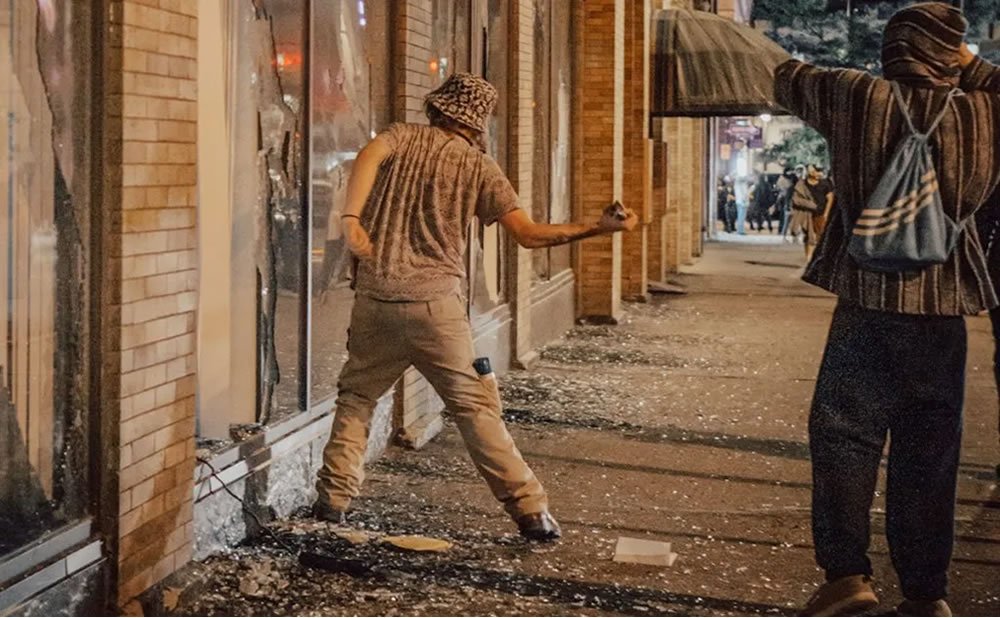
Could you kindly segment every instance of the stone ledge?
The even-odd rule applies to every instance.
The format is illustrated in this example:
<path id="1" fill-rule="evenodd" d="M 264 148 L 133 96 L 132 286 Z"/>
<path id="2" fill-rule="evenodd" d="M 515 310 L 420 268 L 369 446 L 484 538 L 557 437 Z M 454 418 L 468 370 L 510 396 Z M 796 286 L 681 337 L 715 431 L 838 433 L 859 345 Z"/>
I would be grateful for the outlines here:
<path id="1" fill-rule="evenodd" d="M 441 433 L 444 428 L 443 416 L 439 413 L 433 413 L 422 417 L 410 425 L 399 430 L 394 441 L 400 446 L 414 450 L 420 450 Z"/>

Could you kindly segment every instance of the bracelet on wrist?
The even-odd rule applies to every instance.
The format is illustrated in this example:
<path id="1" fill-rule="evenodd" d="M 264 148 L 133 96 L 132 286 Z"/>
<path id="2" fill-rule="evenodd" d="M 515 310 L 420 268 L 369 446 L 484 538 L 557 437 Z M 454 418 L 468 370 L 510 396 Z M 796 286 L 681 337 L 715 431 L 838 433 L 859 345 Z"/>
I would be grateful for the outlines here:
<path id="1" fill-rule="evenodd" d="M 342 220 L 346 218 L 352 218 L 361 221 L 361 217 L 357 215 L 349 214 L 343 214 L 340 216 L 341 220 Z"/>

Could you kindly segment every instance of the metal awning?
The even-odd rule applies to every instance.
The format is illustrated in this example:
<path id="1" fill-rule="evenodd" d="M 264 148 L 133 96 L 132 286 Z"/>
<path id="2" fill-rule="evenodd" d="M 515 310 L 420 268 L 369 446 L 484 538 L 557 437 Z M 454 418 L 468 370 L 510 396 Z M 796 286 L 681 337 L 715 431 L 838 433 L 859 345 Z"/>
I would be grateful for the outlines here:
<path id="1" fill-rule="evenodd" d="M 656 38 L 652 61 L 653 78 L 651 115 L 655 117 L 685 116 L 690 117 L 731 116 L 787 113 L 774 100 L 774 73 L 777 66 L 791 58 L 790 54 L 759 31 L 707 12 L 675 8 L 658 11 L 654 19 L 653 30 Z"/>

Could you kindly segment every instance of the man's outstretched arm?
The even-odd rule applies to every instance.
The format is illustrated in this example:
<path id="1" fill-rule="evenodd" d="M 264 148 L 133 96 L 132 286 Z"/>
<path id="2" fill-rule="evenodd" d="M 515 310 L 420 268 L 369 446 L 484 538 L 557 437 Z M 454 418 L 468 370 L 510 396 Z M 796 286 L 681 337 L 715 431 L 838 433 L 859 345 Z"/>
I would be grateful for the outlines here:
<path id="1" fill-rule="evenodd" d="M 638 223 L 638 216 L 629 210 L 625 210 L 626 218 L 621 220 L 609 212 L 605 212 L 599 222 L 593 225 L 581 224 L 546 224 L 534 222 L 524 210 L 516 209 L 501 217 L 499 222 L 512 236 L 518 244 L 525 248 L 533 249 L 551 247 L 600 235 L 633 230 Z"/>
<path id="2" fill-rule="evenodd" d="M 1000 94 L 1000 68 L 973 54 L 966 44 L 963 43 L 960 54 L 960 64 L 962 71 L 960 83 L 960 88 L 966 92 L 979 91 Z"/>

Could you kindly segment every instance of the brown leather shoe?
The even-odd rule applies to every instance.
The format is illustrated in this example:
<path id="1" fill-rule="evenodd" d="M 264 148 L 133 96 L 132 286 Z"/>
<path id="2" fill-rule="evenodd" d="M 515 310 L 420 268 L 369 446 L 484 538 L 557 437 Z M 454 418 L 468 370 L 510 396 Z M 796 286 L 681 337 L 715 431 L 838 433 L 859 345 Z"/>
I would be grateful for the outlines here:
<path id="1" fill-rule="evenodd" d="M 858 615 L 874 609 L 879 605 L 879 601 L 871 585 L 871 578 L 861 575 L 855 575 L 841 578 L 827 583 L 820 587 L 810 599 L 801 615 L 806 616 L 845 616 Z"/>
<path id="2" fill-rule="evenodd" d="M 318 501 L 313 504 L 312 511 L 313 518 L 326 522 L 341 525 L 346 525 L 347 521 L 346 512 L 339 510 L 324 502 Z"/>
<path id="3" fill-rule="evenodd" d="M 907 600 L 898 606 L 897 611 L 897 616 L 916 617 L 949 617 L 953 615 L 946 601 L 942 599 L 934 601 L 913 601 Z"/>
<path id="4" fill-rule="evenodd" d="M 561 537 L 561 530 L 559 524 L 551 515 L 547 510 L 543 512 L 525 515 L 516 519 L 516 523 L 519 529 L 520 535 L 526 539 L 533 541 L 548 542 L 556 540 Z"/>

